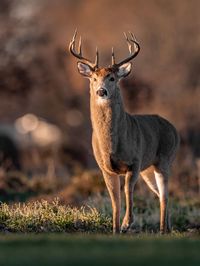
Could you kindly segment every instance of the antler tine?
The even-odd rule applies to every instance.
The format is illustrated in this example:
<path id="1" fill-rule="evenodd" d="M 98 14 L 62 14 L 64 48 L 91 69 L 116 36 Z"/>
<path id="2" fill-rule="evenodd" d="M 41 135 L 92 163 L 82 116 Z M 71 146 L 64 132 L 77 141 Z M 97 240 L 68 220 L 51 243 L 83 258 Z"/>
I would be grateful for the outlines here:
<path id="1" fill-rule="evenodd" d="M 76 27 L 72 40 L 73 44 L 74 43 L 77 35 L 77 29 Z"/>
<path id="2" fill-rule="evenodd" d="M 114 51 L 114 47 L 112 47 L 112 65 L 115 65 L 115 58 Z"/>
<path id="3" fill-rule="evenodd" d="M 78 52 L 79 50 L 79 55 L 82 56 L 82 45 L 81 47 L 82 43 L 82 40 L 80 35 L 79 41 L 79 45 Z"/>
<path id="4" fill-rule="evenodd" d="M 71 42 L 70 40 L 69 48 L 70 52 L 76 57 L 80 59 L 80 54 L 77 54 L 75 51 L 75 42 L 77 33 L 77 29 L 76 29 L 73 36 Z"/>
<path id="5" fill-rule="evenodd" d="M 80 36 L 78 47 L 78 52 L 76 52 L 75 48 L 75 44 L 77 33 L 77 29 L 76 29 L 71 41 L 70 42 L 69 46 L 69 50 L 72 54 L 72 55 L 89 65 L 90 67 L 94 69 L 98 67 L 98 49 L 96 52 L 96 56 L 95 63 L 93 63 L 88 59 L 82 56 L 82 41 Z"/>
<path id="6" fill-rule="evenodd" d="M 73 36 L 71 41 L 70 42 L 70 46 L 69 44 L 70 50 L 71 52 L 71 49 L 74 49 L 76 36 L 77 34 L 77 29 L 76 29 Z"/>
<path id="7" fill-rule="evenodd" d="M 128 57 L 117 64 L 114 64 L 115 67 L 118 67 L 132 60 L 132 59 L 136 57 L 140 50 L 140 46 L 136 39 L 134 34 L 131 32 L 129 32 L 130 37 L 128 37 L 128 36 L 124 31 L 124 35 L 128 45 L 128 47 L 130 54 Z M 134 52 L 133 50 L 132 43 L 134 46 Z"/>
<path id="8" fill-rule="evenodd" d="M 135 36 L 132 32 L 129 31 L 130 37 L 132 38 L 129 38 L 129 43 L 131 46 L 131 41 L 134 45 L 134 49 L 136 47 L 137 50 L 134 52 L 135 56 L 139 53 L 140 47 L 138 42 Z M 132 45 L 131 47 L 131 52 L 132 50 Z"/>
<path id="9" fill-rule="evenodd" d="M 124 35 L 128 45 L 128 48 L 131 55 L 132 52 L 132 46 L 128 37 L 126 33 L 124 31 Z M 130 33 L 130 32 L 129 31 L 129 33 Z"/>
<path id="10" fill-rule="evenodd" d="M 131 40 L 136 41 L 137 41 L 135 35 L 131 32 L 129 30 L 130 37 L 131 35 Z"/>
<path id="11" fill-rule="evenodd" d="M 136 49 L 138 47 L 138 43 L 136 38 L 134 34 L 131 32 L 129 32 L 129 33 L 131 37 L 130 41 L 131 40 L 133 43 L 134 41 L 134 47 L 137 45 Z"/>
<path id="12" fill-rule="evenodd" d="M 98 47 L 96 47 L 96 52 L 95 63 L 95 67 L 98 68 L 99 60 L 99 56 Z"/>

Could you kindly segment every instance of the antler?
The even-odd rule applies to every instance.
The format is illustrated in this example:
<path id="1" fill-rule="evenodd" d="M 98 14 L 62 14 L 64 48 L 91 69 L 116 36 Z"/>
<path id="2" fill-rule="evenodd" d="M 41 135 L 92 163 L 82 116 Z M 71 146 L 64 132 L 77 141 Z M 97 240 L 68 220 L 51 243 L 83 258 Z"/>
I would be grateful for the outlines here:
<path id="1" fill-rule="evenodd" d="M 115 61 L 114 49 L 112 47 L 112 66 L 114 67 L 118 67 L 128 62 L 134 58 L 136 57 L 140 50 L 140 48 L 139 44 L 136 39 L 133 33 L 129 32 L 129 36 L 130 34 L 129 38 L 125 32 L 124 31 L 124 35 L 127 42 L 129 51 L 130 53 L 129 57 L 128 57 L 120 62 L 116 64 Z M 134 49 L 132 52 L 132 43 L 134 45 Z"/>
<path id="2" fill-rule="evenodd" d="M 69 46 L 69 50 L 72 54 L 73 55 L 77 58 L 89 65 L 90 67 L 94 69 L 98 68 L 99 58 L 98 48 L 96 46 L 96 52 L 95 63 L 93 63 L 89 60 L 88 59 L 83 57 L 82 54 L 82 50 L 81 43 L 82 45 L 81 38 L 80 36 L 78 47 L 78 52 L 75 51 L 75 42 L 77 33 L 77 29 L 76 29 L 72 39 L 70 42 Z"/>

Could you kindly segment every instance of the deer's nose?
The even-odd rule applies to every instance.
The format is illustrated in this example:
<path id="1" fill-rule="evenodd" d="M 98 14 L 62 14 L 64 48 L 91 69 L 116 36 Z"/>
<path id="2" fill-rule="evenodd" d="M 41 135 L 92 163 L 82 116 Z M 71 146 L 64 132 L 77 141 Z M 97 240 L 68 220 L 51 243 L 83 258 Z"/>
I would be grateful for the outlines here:
<path id="1" fill-rule="evenodd" d="M 103 88 L 102 88 L 98 90 L 97 89 L 97 93 L 100 97 L 107 96 L 107 90 Z"/>

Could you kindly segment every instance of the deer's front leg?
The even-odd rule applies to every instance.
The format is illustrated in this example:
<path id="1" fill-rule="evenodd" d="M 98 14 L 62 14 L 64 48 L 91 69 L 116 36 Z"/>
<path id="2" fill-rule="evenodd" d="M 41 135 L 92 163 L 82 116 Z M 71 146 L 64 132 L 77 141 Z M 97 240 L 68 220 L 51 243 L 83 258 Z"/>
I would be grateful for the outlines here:
<path id="1" fill-rule="evenodd" d="M 120 185 L 120 180 L 118 175 L 109 175 L 105 172 L 103 172 L 104 179 L 111 199 L 113 214 L 113 233 L 119 233 L 120 231 L 120 214 L 121 204 Z"/>
<path id="2" fill-rule="evenodd" d="M 133 222 L 133 190 L 139 175 L 139 171 L 137 169 L 134 173 L 131 171 L 126 173 L 125 180 L 125 184 L 124 188 L 126 205 L 126 211 L 121 228 L 121 232 L 124 233 L 130 228 Z"/>

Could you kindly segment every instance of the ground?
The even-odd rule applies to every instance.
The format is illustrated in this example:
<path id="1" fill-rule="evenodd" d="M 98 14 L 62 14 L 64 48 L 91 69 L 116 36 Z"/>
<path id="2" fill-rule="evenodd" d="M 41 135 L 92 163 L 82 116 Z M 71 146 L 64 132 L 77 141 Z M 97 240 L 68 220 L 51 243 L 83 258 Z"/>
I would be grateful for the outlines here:
<path id="1" fill-rule="evenodd" d="M 184 266 L 188 265 L 195 266 L 199 265 L 200 261 L 200 239 L 183 236 L 161 236 L 157 235 L 151 236 L 146 235 L 134 236 L 122 236 L 100 235 L 74 235 L 66 234 L 60 234 L 18 235 L 0 235 L 0 258 L 1 266 L 28 265 L 30 266 L 35 265 L 60 265 L 58 266 L 66 265 L 70 266 L 83 265 L 131 265 L 141 265 Z"/>
<path id="2" fill-rule="evenodd" d="M 37 201 L 21 204 L 8 205 L 4 203 L 0 203 L 0 266 L 25 265 L 31 266 L 34 265 L 70 265 L 105 265 L 139 265 L 186 266 L 193 266 L 200 265 L 200 240 L 199 227 L 200 223 L 199 206 L 199 201 L 189 200 L 174 201 L 170 205 L 171 210 L 172 230 L 171 234 L 163 236 L 159 235 L 159 210 L 158 203 L 155 199 L 147 200 L 135 198 L 135 206 L 134 211 L 136 215 L 135 228 L 127 234 L 114 236 L 112 234 L 111 208 L 110 208 L 106 198 L 95 199 L 95 204 L 98 208 L 86 206 L 79 208 L 73 208 L 69 206 L 61 205 L 57 198 L 53 202 L 41 201 Z"/>

